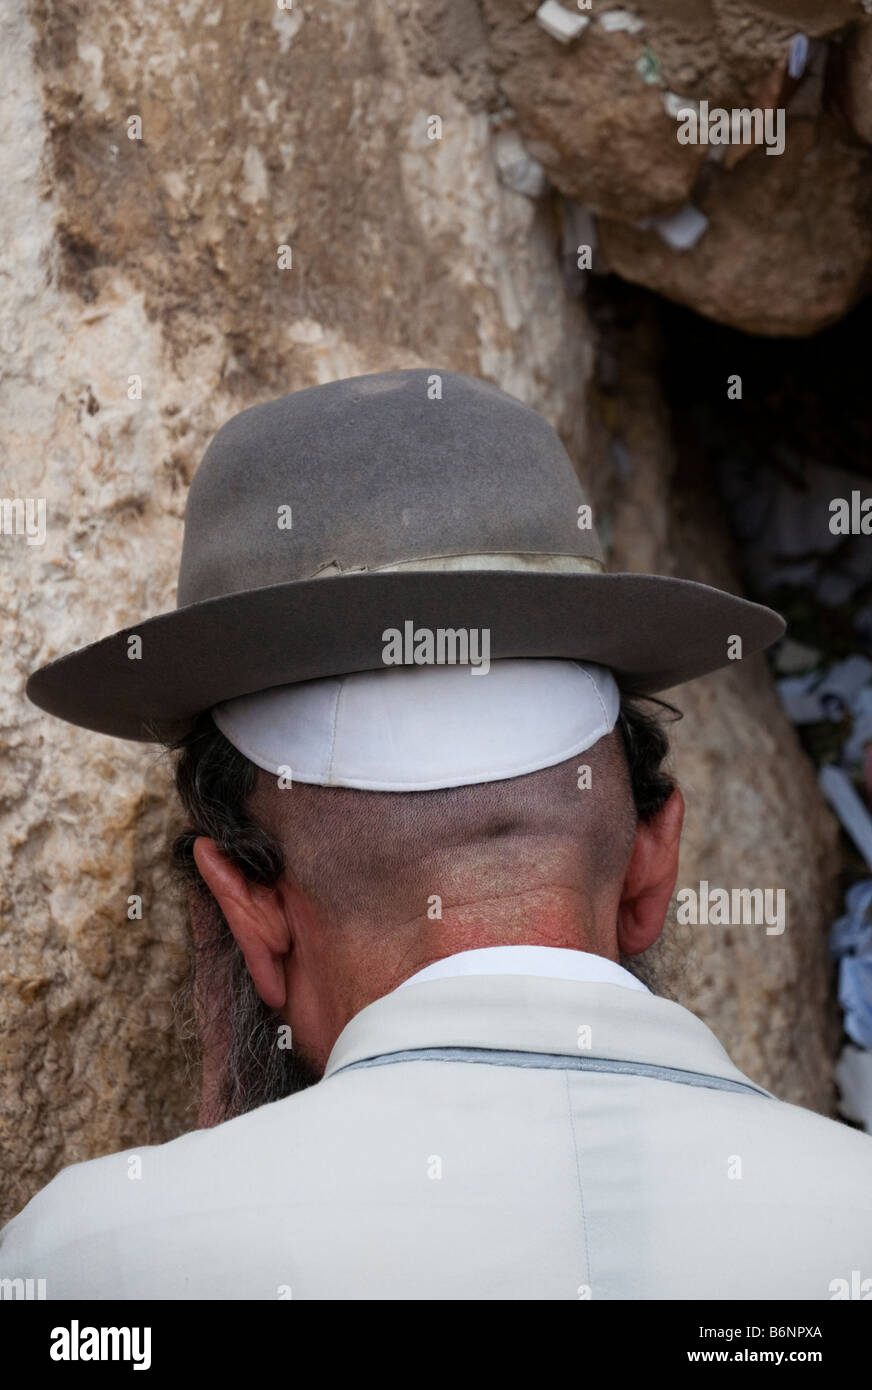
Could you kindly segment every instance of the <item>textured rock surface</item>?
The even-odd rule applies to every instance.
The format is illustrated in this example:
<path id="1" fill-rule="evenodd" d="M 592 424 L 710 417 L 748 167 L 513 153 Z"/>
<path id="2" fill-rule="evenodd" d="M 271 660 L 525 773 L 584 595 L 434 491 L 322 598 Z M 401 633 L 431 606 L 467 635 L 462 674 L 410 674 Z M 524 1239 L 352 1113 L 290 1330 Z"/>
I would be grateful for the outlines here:
<path id="1" fill-rule="evenodd" d="M 709 219 L 709 228 L 693 248 L 676 252 L 654 232 L 604 218 L 599 224 L 602 248 L 612 269 L 708 316 L 746 331 L 770 335 L 803 335 L 833 324 L 868 290 L 872 251 L 872 152 L 857 144 L 843 144 L 834 123 L 815 123 L 806 120 L 793 122 L 784 154 L 775 158 L 756 148 L 733 169 L 710 165 L 694 197 L 695 204 Z"/>
<path id="2" fill-rule="evenodd" d="M 842 108 L 857 135 L 867 143 L 872 143 L 872 22 L 868 22 L 856 29 L 845 46 L 838 76 L 840 80 L 838 89 Z"/>
<path id="3" fill-rule="evenodd" d="M 505 103 L 487 63 L 486 32 L 474 4 L 365 7 L 334 1 L 307 11 L 158 3 L 134 13 L 111 4 L 35 6 L 32 24 L 3 0 L 8 79 L 0 102 L 4 197 L 0 318 L 3 356 L 4 496 L 46 497 L 49 529 L 43 547 L 0 536 L 3 656 L 0 703 L 4 760 L 0 847 L 0 1130 L 3 1215 L 11 1214 L 62 1165 L 127 1145 L 160 1142 L 190 1125 L 193 1089 L 171 1029 L 172 997 L 185 969 L 184 932 L 162 856 L 170 823 L 167 768 L 155 752 L 66 727 L 41 715 L 23 699 L 23 679 L 36 664 L 172 604 L 186 485 L 209 436 L 230 414 L 256 400 L 327 379 L 386 367 L 436 364 L 486 375 L 546 412 L 589 470 L 596 453 L 584 417 L 593 350 L 585 313 L 562 289 L 553 208 L 502 188 L 493 172 L 491 124 L 506 121 Z M 736 675 L 691 695 L 679 759 L 692 799 L 691 865 L 733 881 L 756 872 L 801 886 L 806 908 L 777 947 L 748 936 L 699 942 L 703 963 L 687 987 L 728 1047 L 761 1081 L 818 1107 L 829 1103 L 819 931 L 827 910 L 822 887 L 830 828 L 760 670 L 751 707 Z M 690 573 L 670 521 L 664 450 L 651 460 L 638 440 L 638 474 L 615 511 L 618 540 L 637 568 L 664 558 Z M 777 808 L 779 785 L 785 807 L 804 806 L 807 829 Z M 293 269 L 277 270 L 277 247 L 292 246 Z M 142 921 L 127 919 L 129 896 L 142 896 Z M 442 140 L 427 139 L 427 118 L 442 118 Z M 128 117 L 141 116 L 142 140 L 128 140 Z M 142 399 L 127 395 L 132 377 L 141 377 Z M 797 1060 L 802 1048 L 814 1057 L 806 1075 Z"/>
<path id="4" fill-rule="evenodd" d="M 801 3 L 797 0 L 635 0 L 629 8 L 645 25 L 635 33 L 605 31 L 592 10 L 592 21 L 577 41 L 563 46 L 531 21 L 533 0 L 482 0 L 490 31 L 494 67 L 515 110 L 529 150 L 541 160 L 558 190 L 596 213 L 607 267 L 717 320 L 752 333 L 788 335 L 813 333 L 844 314 L 868 287 L 872 265 L 872 153 L 858 142 L 843 118 L 832 115 L 829 89 L 837 84 L 843 39 L 850 53 L 840 102 L 865 140 L 869 123 L 868 44 L 855 39 L 853 25 L 865 15 L 859 2 Z M 707 102 L 710 110 L 778 107 L 786 109 L 786 152 L 774 156 L 750 145 L 679 144 L 675 114 L 668 114 L 665 103 Z M 675 250 L 664 242 L 655 227 L 637 225 L 642 219 L 673 214 L 689 200 L 710 219 L 710 227 L 693 249 Z M 792 37 L 800 32 L 819 41 L 799 82 L 785 72 Z"/>
<path id="5" fill-rule="evenodd" d="M 594 211 L 630 221 L 680 205 L 690 195 L 705 150 L 677 144 L 674 120 L 665 110 L 660 86 L 646 86 L 634 68 L 643 50 L 642 38 L 619 32 L 610 35 L 593 23 L 578 42 L 564 47 L 529 21 L 530 6 L 522 0 L 486 0 L 485 9 L 490 24 L 494 65 L 518 118 L 529 151 L 542 161 L 556 187 L 567 196 L 590 206 Z"/>

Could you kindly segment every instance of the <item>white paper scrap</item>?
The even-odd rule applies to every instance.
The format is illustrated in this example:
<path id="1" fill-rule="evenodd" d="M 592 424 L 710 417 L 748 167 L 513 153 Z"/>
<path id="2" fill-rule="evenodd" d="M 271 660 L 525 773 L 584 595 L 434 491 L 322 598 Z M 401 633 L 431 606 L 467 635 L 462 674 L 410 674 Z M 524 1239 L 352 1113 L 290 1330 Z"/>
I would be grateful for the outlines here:
<path id="1" fill-rule="evenodd" d="M 868 866 L 872 870 L 872 818 L 846 772 L 834 764 L 826 764 L 819 771 L 819 783 L 823 792 L 844 828 L 864 858 Z"/>
<path id="2" fill-rule="evenodd" d="M 555 0 L 547 0 L 536 10 L 536 19 L 540 26 L 554 38 L 563 43 L 568 43 L 575 39 L 586 28 L 590 21 L 588 16 L 571 13 Z"/>
<path id="3" fill-rule="evenodd" d="M 673 215 L 653 217 L 650 224 L 667 244 L 676 250 L 686 250 L 692 248 L 701 238 L 709 226 L 709 220 L 704 214 L 690 204 L 686 205 Z"/>
<path id="4" fill-rule="evenodd" d="M 598 16 L 598 24 L 607 32 L 626 32 L 632 34 L 642 31 L 645 26 L 644 21 L 626 10 L 620 9 L 613 9 L 604 12 Z"/>

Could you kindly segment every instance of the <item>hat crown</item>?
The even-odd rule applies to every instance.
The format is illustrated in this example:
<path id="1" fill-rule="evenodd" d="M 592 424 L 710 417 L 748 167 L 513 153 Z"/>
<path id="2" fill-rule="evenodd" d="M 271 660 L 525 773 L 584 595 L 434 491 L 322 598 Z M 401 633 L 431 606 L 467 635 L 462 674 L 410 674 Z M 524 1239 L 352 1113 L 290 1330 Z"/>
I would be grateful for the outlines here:
<path id="1" fill-rule="evenodd" d="M 189 490 L 178 592 L 178 607 L 240 591 L 350 571 L 375 570 L 443 557 L 458 557 L 453 567 L 466 568 L 463 557 L 500 556 L 569 556 L 601 562 L 602 550 L 594 528 L 579 525 L 579 509 L 587 499 L 560 438 L 543 417 L 488 382 L 454 372 L 413 369 L 367 375 L 312 387 L 241 412 L 220 429 L 208 447 Z"/>
<path id="2" fill-rule="evenodd" d="M 233 699 L 287 685 L 385 668 L 388 641 L 392 664 L 467 664 L 474 652 L 488 661 L 566 659 L 607 667 L 630 688 L 656 692 L 729 664 L 736 633 L 746 658 L 783 634 L 784 622 L 776 613 L 714 588 L 669 576 L 606 572 L 580 482 L 555 432 L 542 417 L 490 384 L 455 373 L 415 369 L 354 378 L 315 387 L 243 412 L 229 421 L 210 444 L 190 489 L 176 612 L 153 616 L 43 666 L 29 677 L 26 693 L 38 706 L 82 726 L 133 739 L 178 738 L 201 712 Z"/>

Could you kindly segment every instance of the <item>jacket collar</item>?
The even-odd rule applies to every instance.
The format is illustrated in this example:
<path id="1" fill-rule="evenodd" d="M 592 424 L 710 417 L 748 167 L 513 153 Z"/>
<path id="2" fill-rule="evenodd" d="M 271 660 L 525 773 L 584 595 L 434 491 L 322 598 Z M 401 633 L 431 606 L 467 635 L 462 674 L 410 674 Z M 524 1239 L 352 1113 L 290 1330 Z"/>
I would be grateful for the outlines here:
<path id="1" fill-rule="evenodd" d="M 529 944 L 466 949 L 439 959 L 411 976 L 396 987 L 402 989 L 411 984 L 433 979 L 471 975 L 529 975 L 594 983 L 611 983 L 643 991 L 648 988 L 621 965 L 600 955 L 576 949 Z"/>
<path id="2" fill-rule="evenodd" d="M 684 1007 L 646 992 L 630 990 L 617 985 L 525 976 L 485 975 L 428 980 L 392 992 L 363 1009 L 346 1025 L 333 1047 L 325 1069 L 325 1079 L 350 1064 L 396 1052 L 426 1048 L 463 1047 L 542 1053 L 650 1064 L 709 1075 L 752 1086 L 765 1096 L 769 1093 L 740 1073 L 708 1027 Z M 590 1030 L 583 1035 L 586 1046 L 578 1045 L 581 1028 Z"/>

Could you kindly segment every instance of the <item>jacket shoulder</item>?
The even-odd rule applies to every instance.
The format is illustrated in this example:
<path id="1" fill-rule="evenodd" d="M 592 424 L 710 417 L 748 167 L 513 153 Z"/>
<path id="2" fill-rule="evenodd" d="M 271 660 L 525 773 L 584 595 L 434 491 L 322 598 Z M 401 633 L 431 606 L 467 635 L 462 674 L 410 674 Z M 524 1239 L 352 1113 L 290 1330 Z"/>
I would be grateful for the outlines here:
<path id="1" fill-rule="evenodd" d="M 210 1129 L 192 1131 L 160 1145 L 144 1145 L 72 1165 L 60 1171 L 0 1232 L 0 1297 L 16 1297 L 14 1280 L 47 1280 L 47 1298 L 63 1297 L 72 1280 L 80 1288 L 90 1269 L 105 1271 L 122 1268 L 130 1241 L 148 1244 L 150 1233 L 177 1222 L 195 1210 L 229 1208 L 238 1204 L 240 1184 L 271 1186 L 269 1168 L 279 1169 L 281 1154 L 304 1145 L 302 1130 L 318 1144 L 316 1115 L 324 1110 L 323 1097 L 315 1105 L 316 1088 L 268 1105 Z M 282 1134 L 282 1145 L 269 1144 L 279 1128 Z M 114 1297 L 111 1289 L 91 1296 Z"/>

